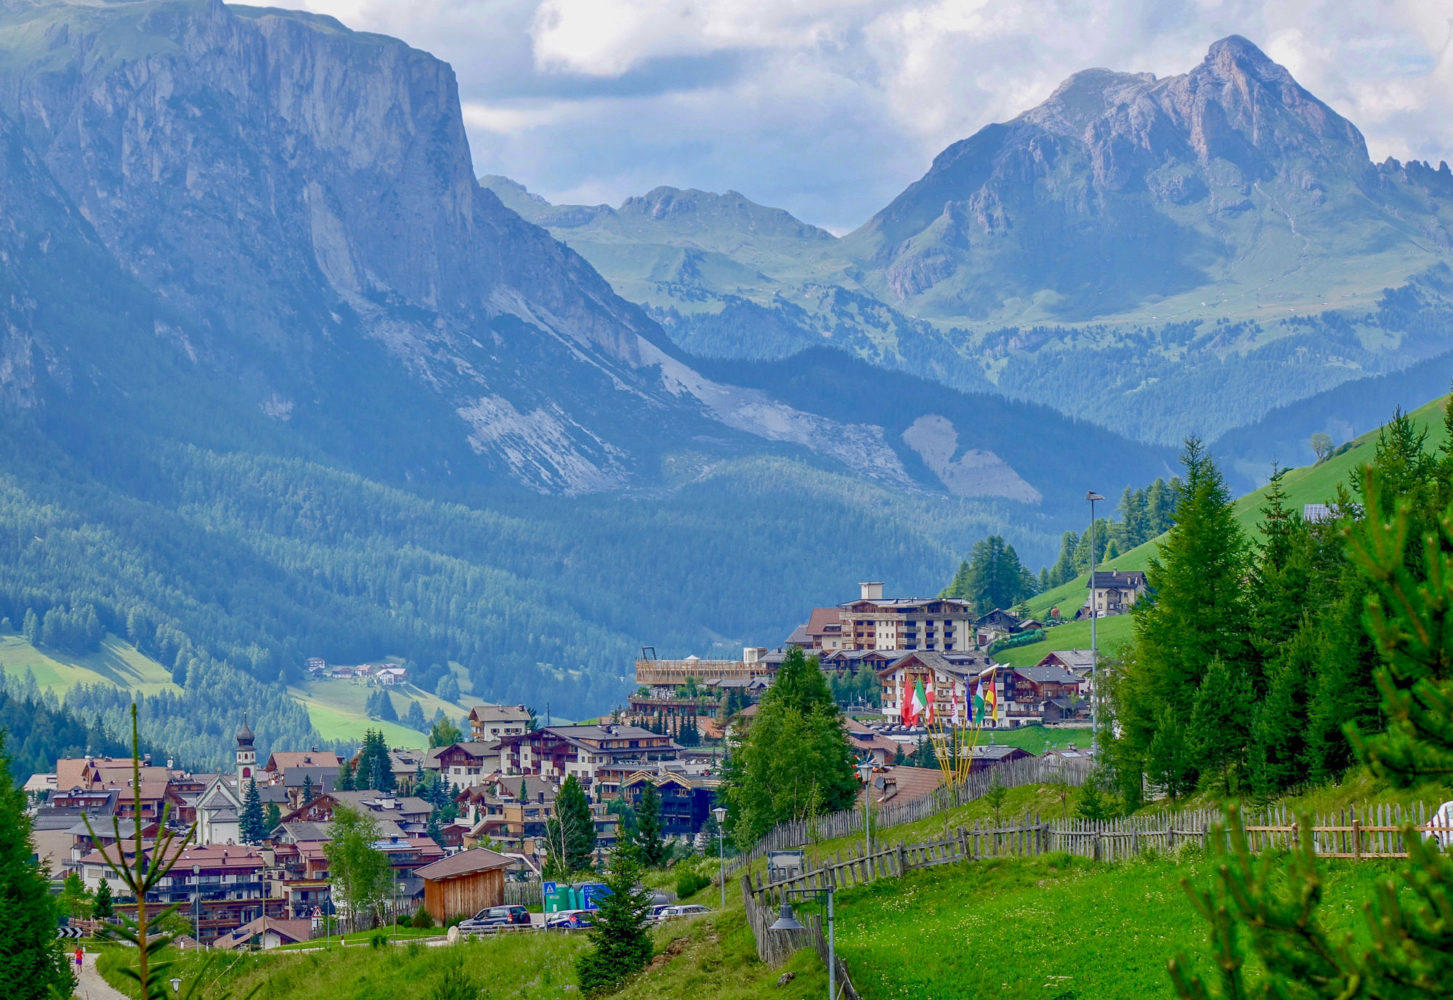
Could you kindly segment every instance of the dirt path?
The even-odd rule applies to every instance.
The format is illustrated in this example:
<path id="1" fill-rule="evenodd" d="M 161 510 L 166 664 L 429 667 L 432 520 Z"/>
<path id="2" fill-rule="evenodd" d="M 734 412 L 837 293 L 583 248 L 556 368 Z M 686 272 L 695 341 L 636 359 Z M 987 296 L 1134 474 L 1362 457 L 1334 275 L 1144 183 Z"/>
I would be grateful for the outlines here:
<path id="1" fill-rule="evenodd" d="M 88 952 L 84 957 L 84 963 L 81 970 L 74 996 L 78 1000 L 128 1000 L 123 994 L 106 983 L 96 968 L 96 954 Z"/>

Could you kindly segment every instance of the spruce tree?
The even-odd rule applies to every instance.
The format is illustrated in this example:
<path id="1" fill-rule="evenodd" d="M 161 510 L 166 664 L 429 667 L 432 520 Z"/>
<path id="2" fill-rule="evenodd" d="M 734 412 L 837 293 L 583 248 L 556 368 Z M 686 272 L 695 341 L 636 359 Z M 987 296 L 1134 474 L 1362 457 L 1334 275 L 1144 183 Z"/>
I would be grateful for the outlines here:
<path id="1" fill-rule="evenodd" d="M 261 842 L 265 835 L 265 820 L 259 792 L 255 779 L 249 781 L 240 818 L 239 830 L 242 841 L 247 844 L 256 844 Z"/>
<path id="2" fill-rule="evenodd" d="M 1211 662 L 1197 692 L 1186 735 L 1186 745 L 1200 772 L 1202 784 L 1234 795 L 1241 790 L 1247 763 L 1250 722 L 1255 702 L 1245 670 L 1241 666 L 1231 667 L 1218 658 Z"/>
<path id="3" fill-rule="evenodd" d="M 641 864 L 647 868 L 654 869 L 663 867 L 669 858 L 670 851 L 662 836 L 661 800 L 659 792 L 654 782 L 647 781 L 635 811 L 636 828 L 633 840 Z"/>
<path id="4" fill-rule="evenodd" d="M 572 873 L 589 870 L 597 840 L 592 810 L 578 779 L 572 773 L 563 781 L 554 803 L 555 815 L 548 820 L 546 828 L 547 867 L 554 877 L 566 877 Z"/>
<path id="5" fill-rule="evenodd" d="M 114 914 L 114 907 L 112 894 L 108 880 L 103 877 L 98 884 L 93 903 L 92 910 L 93 917 L 99 920 L 110 919 Z"/>
<path id="6" fill-rule="evenodd" d="M 621 989 L 629 977 L 645 968 L 651 958 L 653 949 L 647 919 L 651 905 L 651 895 L 639 886 L 640 870 L 630 850 L 618 849 L 612 853 L 606 884 L 611 892 L 599 899 L 589 937 L 592 948 L 576 960 L 582 993 L 599 995 Z"/>
<path id="7" fill-rule="evenodd" d="M 281 822 L 281 816 L 279 807 L 276 802 L 269 802 L 264 811 L 264 818 L 263 827 L 266 835 L 271 833 Z"/>
<path id="8" fill-rule="evenodd" d="M 1169 965 L 1174 989 L 1183 1000 L 1232 1000 L 1252 996 L 1386 1000 L 1447 996 L 1453 967 L 1453 856 L 1410 826 L 1401 835 L 1409 856 L 1393 878 L 1379 878 L 1370 889 L 1362 935 L 1330 931 L 1321 915 L 1325 879 L 1313 840 L 1311 816 L 1301 817 L 1299 843 L 1284 862 L 1256 861 L 1239 820 L 1233 813 L 1229 847 L 1222 846 L 1210 888 L 1188 887 L 1193 903 L 1209 925 L 1215 971 L 1209 980 L 1194 972 L 1182 955 Z M 1379 657 L 1375 673 L 1387 730 L 1367 735 L 1352 727 L 1352 748 L 1377 778 L 1401 784 L 1453 775 L 1453 581 L 1453 507 L 1448 507 L 1435 532 L 1418 532 L 1415 501 L 1405 495 L 1390 515 L 1364 517 L 1349 533 L 1350 556 L 1371 583 L 1363 625 Z M 1372 469 L 1364 475 L 1368 511 L 1382 511 L 1401 483 Z M 1246 980 L 1247 944 L 1258 960 L 1255 990 Z M 1430 491 L 1424 503 L 1443 492 Z"/>
<path id="9" fill-rule="evenodd" d="M 342 764 L 335 785 L 336 790 L 343 791 L 351 791 L 355 789 L 355 762 L 349 759 Z"/>
<path id="10" fill-rule="evenodd" d="M 314 789 L 311 775 L 305 775 L 302 792 L 302 796 L 301 800 L 302 804 L 306 804 L 311 801 L 314 795 Z"/>

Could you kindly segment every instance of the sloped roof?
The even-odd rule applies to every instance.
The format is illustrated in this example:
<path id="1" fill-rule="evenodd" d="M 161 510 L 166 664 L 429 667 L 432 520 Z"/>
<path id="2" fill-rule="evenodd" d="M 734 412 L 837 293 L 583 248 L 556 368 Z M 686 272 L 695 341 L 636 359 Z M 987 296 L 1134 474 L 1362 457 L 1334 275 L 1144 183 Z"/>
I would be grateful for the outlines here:
<path id="1" fill-rule="evenodd" d="M 478 872 L 511 867 L 515 864 L 514 860 L 485 848 L 475 848 L 462 851 L 417 869 L 415 873 L 417 877 L 430 881 L 462 876 Z"/>

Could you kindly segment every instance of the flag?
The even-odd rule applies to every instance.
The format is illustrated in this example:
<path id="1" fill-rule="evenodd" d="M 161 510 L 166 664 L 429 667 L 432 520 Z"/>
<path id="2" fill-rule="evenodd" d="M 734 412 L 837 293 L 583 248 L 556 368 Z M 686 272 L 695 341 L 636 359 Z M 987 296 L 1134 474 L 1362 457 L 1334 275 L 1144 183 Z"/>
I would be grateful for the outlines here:
<path id="1" fill-rule="evenodd" d="M 926 715 L 926 721 L 929 723 L 936 721 L 935 692 L 936 683 L 928 689 L 926 700 L 927 704 Z"/>
<path id="2" fill-rule="evenodd" d="M 913 726 L 924 722 L 925 714 L 931 708 L 925 692 L 924 686 L 921 679 L 916 682 L 911 701 L 912 721 Z"/>
<path id="3" fill-rule="evenodd" d="M 962 721 L 959 701 L 957 697 L 957 682 L 951 682 L 951 720 L 954 727 L 958 728 L 962 726 Z"/>
<path id="4" fill-rule="evenodd" d="M 900 703 L 900 720 L 904 726 L 912 725 L 912 709 L 907 675 L 905 672 Z"/>
<path id="5" fill-rule="evenodd" d="M 984 696 L 985 719 L 992 721 L 997 717 L 997 697 L 994 683 L 996 670 L 990 669 Z"/>

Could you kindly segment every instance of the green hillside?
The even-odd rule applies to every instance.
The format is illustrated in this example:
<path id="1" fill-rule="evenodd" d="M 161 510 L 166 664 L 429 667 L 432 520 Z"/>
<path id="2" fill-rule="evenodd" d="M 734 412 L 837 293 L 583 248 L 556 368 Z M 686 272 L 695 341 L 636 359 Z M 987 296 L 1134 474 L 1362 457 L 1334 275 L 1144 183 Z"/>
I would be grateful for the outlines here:
<path id="1" fill-rule="evenodd" d="M 0 633 L 0 668 L 8 677 L 23 678 L 29 673 L 40 688 L 62 696 L 76 685 L 101 683 L 146 694 L 179 691 L 164 667 L 113 635 L 105 636 L 98 652 L 77 656 L 38 649 L 17 633 Z"/>
<path id="2" fill-rule="evenodd" d="M 1370 461 L 1379 432 L 1373 430 L 1344 445 L 1337 454 L 1321 463 L 1287 470 L 1281 480 L 1287 508 L 1299 511 L 1307 504 L 1328 502 L 1334 498 L 1338 485 L 1348 485 L 1355 470 Z M 1035 662 L 1051 649 L 1087 648 L 1089 644 L 1089 623 L 1074 622 L 1053 629 L 1045 641 L 996 654 L 998 661 L 1018 666 Z M 1066 618 L 1087 599 L 1088 577 L 1086 573 L 1028 600 L 1033 616 L 1045 618 L 1051 608 L 1058 607 Z M 1450 397 L 1444 395 L 1409 414 L 1416 427 L 1427 432 L 1429 443 L 1437 448 L 1447 439 L 1443 419 Z M 1260 511 L 1267 501 L 1267 486 L 1239 498 L 1235 503 L 1237 521 L 1251 539 L 1259 538 Z M 1160 543 L 1158 537 L 1101 564 L 1103 570 L 1146 570 Z M 1101 619 L 1100 640 L 1102 649 L 1112 649 L 1108 642 L 1123 641 L 1128 635 L 1128 617 Z"/>

